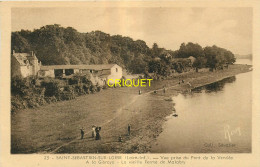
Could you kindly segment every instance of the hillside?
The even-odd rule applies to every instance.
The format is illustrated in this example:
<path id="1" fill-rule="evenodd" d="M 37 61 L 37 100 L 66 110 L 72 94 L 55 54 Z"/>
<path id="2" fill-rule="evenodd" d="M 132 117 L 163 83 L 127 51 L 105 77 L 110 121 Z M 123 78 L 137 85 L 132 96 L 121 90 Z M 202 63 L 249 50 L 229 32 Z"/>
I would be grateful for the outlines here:
<path id="1" fill-rule="evenodd" d="M 119 35 L 110 35 L 100 31 L 95 31 L 87 33 L 81 33 L 71 27 L 64 28 L 57 24 L 53 25 L 47 25 L 33 31 L 23 30 L 16 32 L 12 32 L 11 43 L 11 49 L 17 52 L 27 52 L 34 51 L 43 65 L 77 64 L 110 64 L 115 63 L 133 73 L 138 73 L 153 72 L 165 76 L 170 75 L 172 69 L 182 72 L 183 65 L 173 63 L 172 58 L 186 58 L 190 56 L 197 58 L 197 60 L 194 64 L 194 67 L 200 68 L 205 67 L 215 68 L 227 63 L 231 64 L 235 62 L 234 54 L 228 50 L 215 46 L 202 48 L 199 44 L 195 44 L 190 42 L 188 44 L 182 43 L 179 50 L 175 51 L 168 50 L 161 48 L 154 42 L 152 49 L 148 47 L 145 41 L 141 40 L 133 40 L 132 38 Z"/>
<path id="2" fill-rule="evenodd" d="M 118 35 L 111 36 L 100 31 L 96 31 L 88 33 L 80 33 L 72 27 L 63 28 L 58 25 L 48 25 L 32 31 L 22 30 L 21 31 L 12 33 L 12 50 L 19 52 L 27 52 L 34 51 L 43 65 L 62 64 L 101 64 L 116 63 L 132 72 L 138 73 L 143 72 L 147 62 L 151 59 L 152 54 L 151 50 L 144 41 L 140 40 L 135 41 L 131 38 Z"/>

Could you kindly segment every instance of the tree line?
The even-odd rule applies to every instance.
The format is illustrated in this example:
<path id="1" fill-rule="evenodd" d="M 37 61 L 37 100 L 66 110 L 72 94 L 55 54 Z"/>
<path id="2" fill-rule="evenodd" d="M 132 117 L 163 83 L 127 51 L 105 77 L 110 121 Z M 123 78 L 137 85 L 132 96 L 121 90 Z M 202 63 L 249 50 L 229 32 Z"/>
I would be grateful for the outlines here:
<path id="1" fill-rule="evenodd" d="M 12 32 L 11 41 L 11 49 L 17 52 L 27 52 L 34 51 L 38 59 L 45 65 L 79 64 L 111 64 L 115 63 L 121 66 L 131 73 L 144 73 L 153 72 L 165 76 L 170 75 L 170 71 L 173 69 L 178 68 L 173 62 L 174 59 L 179 58 L 187 58 L 191 56 L 197 58 L 192 67 L 198 68 L 202 68 L 206 67 L 211 68 L 217 68 L 226 64 L 233 64 L 235 61 L 235 57 L 233 53 L 226 49 L 215 46 L 202 47 L 198 44 L 189 42 L 188 44 L 182 43 L 179 49 L 174 51 L 159 47 L 155 42 L 150 49 L 144 40 L 133 40 L 132 38 L 119 35 L 112 35 L 99 31 L 94 31 L 87 33 L 81 33 L 71 27 L 64 28 L 57 24 L 53 25 L 47 25 L 33 31 L 25 30 L 14 32 Z"/>

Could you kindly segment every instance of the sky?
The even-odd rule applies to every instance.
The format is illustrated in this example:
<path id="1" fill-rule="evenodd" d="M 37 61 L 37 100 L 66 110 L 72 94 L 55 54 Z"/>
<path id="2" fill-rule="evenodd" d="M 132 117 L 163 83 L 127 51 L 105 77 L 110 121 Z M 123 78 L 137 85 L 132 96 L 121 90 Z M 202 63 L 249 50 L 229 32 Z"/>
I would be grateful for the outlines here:
<path id="1" fill-rule="evenodd" d="M 231 51 L 235 54 L 239 54 L 243 55 L 252 53 L 252 8 L 240 7 L 242 8 L 191 8 L 185 7 L 181 8 L 165 7 L 136 7 L 118 8 L 114 7 L 106 8 L 102 7 L 88 8 L 70 7 L 72 8 L 12 8 L 12 31 L 29 30 L 34 30 L 46 25 L 55 24 L 59 24 L 64 27 L 72 27 L 81 32 L 89 32 L 99 30 L 112 35 L 118 34 L 124 36 L 129 36 L 135 40 L 140 39 L 145 41 L 150 48 L 155 42 L 161 47 L 168 49 L 175 50 L 179 49 L 181 43 L 191 42 L 200 44 L 202 47 L 216 45 L 220 47 L 225 48 Z"/>

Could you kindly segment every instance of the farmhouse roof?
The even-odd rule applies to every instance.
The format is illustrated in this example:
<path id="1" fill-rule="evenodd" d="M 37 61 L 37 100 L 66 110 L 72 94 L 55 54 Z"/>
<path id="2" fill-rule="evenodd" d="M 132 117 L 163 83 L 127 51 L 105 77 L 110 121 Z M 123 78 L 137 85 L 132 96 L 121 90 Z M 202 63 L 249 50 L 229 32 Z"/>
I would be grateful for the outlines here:
<path id="1" fill-rule="evenodd" d="M 20 65 L 24 65 L 25 67 L 26 63 L 26 61 L 29 59 L 26 57 L 31 56 L 27 53 L 13 53 L 13 55 L 16 59 Z"/>
<path id="2" fill-rule="evenodd" d="M 46 70 L 61 69 L 82 69 L 97 70 L 101 70 L 110 69 L 117 64 L 98 64 L 96 65 L 53 65 L 45 66 L 41 66 L 41 70 Z"/>
<path id="3" fill-rule="evenodd" d="M 14 51 L 12 55 L 15 57 L 19 64 L 23 66 L 27 65 L 27 63 L 32 63 L 29 61 L 36 59 L 37 61 L 37 58 L 33 52 L 31 54 L 27 53 L 16 53 Z"/>

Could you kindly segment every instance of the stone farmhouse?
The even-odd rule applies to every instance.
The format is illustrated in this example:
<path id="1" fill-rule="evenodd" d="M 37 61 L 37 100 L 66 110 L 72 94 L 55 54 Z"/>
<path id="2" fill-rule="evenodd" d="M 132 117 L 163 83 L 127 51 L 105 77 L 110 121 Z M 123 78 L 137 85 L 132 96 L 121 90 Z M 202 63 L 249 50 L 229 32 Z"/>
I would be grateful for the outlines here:
<path id="1" fill-rule="evenodd" d="M 12 77 L 17 76 L 25 77 L 32 76 L 36 76 L 40 78 L 49 77 L 55 78 L 59 77 L 63 78 L 64 77 L 70 76 L 77 73 L 81 74 L 85 74 L 90 73 L 94 76 L 96 76 L 102 79 L 103 80 L 113 79 L 113 80 L 122 78 L 122 67 L 121 67 L 116 64 L 110 64 L 88 65 L 55 65 L 43 66 L 38 60 L 36 56 L 33 52 L 31 54 L 25 53 L 17 53 L 13 52 L 11 59 L 11 75 Z"/>
<path id="2" fill-rule="evenodd" d="M 41 61 L 40 63 L 37 58 L 33 52 L 29 53 L 15 53 L 13 50 L 13 53 L 11 57 L 11 75 L 12 77 L 16 76 L 20 76 L 24 78 L 24 77 L 31 76 L 35 76 L 37 75 L 39 70 L 40 70 L 41 65 Z"/>

